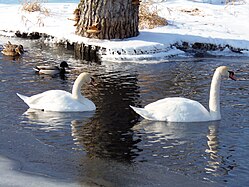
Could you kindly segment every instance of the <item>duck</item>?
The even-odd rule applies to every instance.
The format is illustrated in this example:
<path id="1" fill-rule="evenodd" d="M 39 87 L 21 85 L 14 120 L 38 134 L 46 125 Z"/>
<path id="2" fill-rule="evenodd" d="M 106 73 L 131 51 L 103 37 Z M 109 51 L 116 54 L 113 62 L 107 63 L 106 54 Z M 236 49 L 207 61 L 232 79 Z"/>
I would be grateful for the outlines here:
<path id="1" fill-rule="evenodd" d="M 17 48 L 5 48 L 1 51 L 4 55 L 9 56 L 15 57 L 18 56 L 22 55 L 22 52 L 19 47 L 15 47 Z"/>
<path id="2" fill-rule="evenodd" d="M 12 44 L 9 40 L 8 43 L 4 45 L 4 48 L 17 48 L 18 47 L 23 53 L 24 51 L 23 45 Z"/>
<path id="3" fill-rule="evenodd" d="M 143 108 L 136 107 L 130 106 L 135 112 L 144 118 L 148 120 L 156 121 L 177 122 L 201 122 L 221 120 L 220 105 L 220 88 L 221 80 L 223 76 L 227 76 L 233 80 L 236 80 L 235 75 L 233 71 L 229 71 L 227 66 L 219 66 L 215 71 L 211 83 L 209 103 L 209 111 L 201 104 L 197 101 L 181 97 L 171 97 L 158 100 L 147 105 Z"/>
<path id="4" fill-rule="evenodd" d="M 1 51 L 4 55 L 9 56 L 19 56 L 23 54 L 24 53 L 24 49 L 22 45 L 11 44 L 11 43 L 9 40 L 8 43 L 4 45 L 4 49 Z"/>
<path id="5" fill-rule="evenodd" d="M 37 66 L 32 69 L 34 69 L 36 73 L 40 74 L 51 75 L 62 74 L 62 75 L 66 73 L 65 67 L 66 68 L 68 68 L 69 67 L 67 62 L 65 61 L 63 61 L 61 62 L 59 67 L 57 66 Z"/>
<path id="6" fill-rule="evenodd" d="M 30 107 L 28 108 L 35 109 L 44 111 L 65 112 L 77 112 L 92 111 L 96 110 L 96 107 L 94 103 L 90 100 L 85 97 L 81 94 L 81 87 L 84 85 L 89 84 L 93 82 L 93 78 L 91 77 L 89 73 L 83 72 L 78 76 L 73 85 L 72 92 L 72 93 L 62 90 L 49 90 L 29 97 L 18 93 L 16 94 Z"/>

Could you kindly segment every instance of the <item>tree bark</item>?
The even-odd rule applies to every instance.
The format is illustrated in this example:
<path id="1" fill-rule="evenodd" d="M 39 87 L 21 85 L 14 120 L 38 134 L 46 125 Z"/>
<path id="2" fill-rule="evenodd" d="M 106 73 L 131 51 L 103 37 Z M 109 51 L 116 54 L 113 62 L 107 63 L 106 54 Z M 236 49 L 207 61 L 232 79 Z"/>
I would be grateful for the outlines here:
<path id="1" fill-rule="evenodd" d="M 139 11 L 139 0 L 81 0 L 75 12 L 76 24 L 75 23 L 76 29 L 76 34 L 81 36 L 90 38 L 107 39 L 120 39 L 132 37 L 137 36 L 139 33 L 138 29 L 139 15 L 138 17 Z"/>

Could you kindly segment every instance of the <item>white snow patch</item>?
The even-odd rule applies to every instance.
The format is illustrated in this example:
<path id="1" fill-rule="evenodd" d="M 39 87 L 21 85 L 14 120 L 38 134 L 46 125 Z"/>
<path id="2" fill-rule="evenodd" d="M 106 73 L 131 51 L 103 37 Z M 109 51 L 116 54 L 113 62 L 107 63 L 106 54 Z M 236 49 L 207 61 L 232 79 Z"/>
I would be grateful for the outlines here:
<path id="1" fill-rule="evenodd" d="M 24 172 L 19 172 L 12 161 L 4 157 L 0 157 L 0 162 L 1 168 L 0 172 L 1 180 L 0 185 L 3 186 L 17 186 L 15 187 L 22 186 L 29 186 L 44 187 L 42 186 L 50 187 L 54 187 L 58 186 L 65 187 L 72 187 L 81 186 L 75 183 L 69 183 L 53 179 L 46 177 L 29 174 L 23 173 Z"/>
<path id="2" fill-rule="evenodd" d="M 169 23 L 169 25 L 152 29 L 141 30 L 139 36 L 122 40 L 101 40 L 82 37 L 75 35 L 74 21 L 69 19 L 74 17 L 73 12 L 78 3 L 45 3 L 41 5 L 49 11 L 49 15 L 39 12 L 33 12 L 31 13 L 23 11 L 21 5 L 15 4 L 0 4 L 0 34 L 11 37 L 17 31 L 29 33 L 34 32 L 44 33 L 53 37 L 47 38 L 45 42 L 50 43 L 58 43 L 62 42 L 77 43 L 83 43 L 86 45 L 98 46 L 104 49 L 99 52 L 103 60 L 116 61 L 127 61 L 142 62 L 146 63 L 150 60 L 157 60 L 159 61 L 172 56 L 183 55 L 183 52 L 171 46 L 185 42 L 192 44 L 196 42 L 203 43 L 208 43 L 223 47 L 230 46 L 235 48 L 239 48 L 243 50 L 242 55 L 248 55 L 249 47 L 249 26 L 248 22 L 249 12 L 249 0 L 238 1 L 233 4 L 227 4 L 222 0 L 207 0 L 203 1 L 199 0 L 195 1 L 185 0 L 168 1 L 158 0 L 152 6 L 157 7 L 159 15 L 167 19 Z M 223 54 L 225 53 L 217 51 L 213 54 Z"/>

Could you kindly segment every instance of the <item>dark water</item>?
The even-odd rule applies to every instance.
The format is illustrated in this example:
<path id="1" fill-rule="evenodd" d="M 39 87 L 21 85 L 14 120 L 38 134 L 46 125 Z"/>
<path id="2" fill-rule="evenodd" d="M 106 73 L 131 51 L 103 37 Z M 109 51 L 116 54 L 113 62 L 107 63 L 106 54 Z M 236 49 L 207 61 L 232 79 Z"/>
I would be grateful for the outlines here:
<path id="1" fill-rule="evenodd" d="M 249 58 L 231 57 L 199 59 L 175 59 L 165 63 L 144 65 L 131 63 L 112 63 L 108 62 L 94 63 L 75 60 L 73 52 L 65 49 L 61 46 L 46 46 L 36 41 L 14 40 L 15 43 L 22 43 L 27 51 L 21 58 L 13 59 L 0 55 L 0 95 L 1 109 L 0 118 L 1 122 L 0 149 L 1 154 L 17 161 L 21 166 L 20 171 L 73 181 L 77 181 L 82 184 L 110 186 L 147 186 L 165 186 L 165 174 L 168 170 L 199 181 L 212 181 L 214 185 L 245 186 L 249 181 L 249 141 L 248 95 L 249 91 Z M 128 105 L 142 106 L 161 98 L 173 96 L 181 96 L 196 100 L 200 102 L 207 107 L 211 77 L 216 67 L 225 64 L 235 71 L 239 81 L 226 80 L 222 81 L 221 96 L 222 120 L 217 122 L 197 123 L 175 123 L 153 122 L 143 120 L 130 109 Z M 82 92 L 97 105 L 96 112 L 72 113 L 66 113 L 27 111 L 28 107 L 16 96 L 16 92 L 29 96 L 51 89 L 61 89 L 71 91 L 73 82 L 79 73 L 85 71 L 90 72 L 95 79 L 97 85 L 82 88 Z M 35 65 L 48 63 L 57 64 L 63 60 L 68 61 L 72 70 L 64 79 L 36 75 L 32 69 Z M 0 37 L 0 44 L 5 43 L 8 39 Z"/>

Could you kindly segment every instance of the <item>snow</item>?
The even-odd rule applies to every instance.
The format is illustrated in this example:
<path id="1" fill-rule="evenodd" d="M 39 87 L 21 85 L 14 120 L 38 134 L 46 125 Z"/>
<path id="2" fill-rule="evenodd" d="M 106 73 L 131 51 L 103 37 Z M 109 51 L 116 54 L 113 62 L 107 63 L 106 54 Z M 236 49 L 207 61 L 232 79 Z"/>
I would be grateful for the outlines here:
<path id="1" fill-rule="evenodd" d="M 60 180 L 60 181 L 53 179 L 48 178 L 47 176 L 43 176 L 33 175 L 29 173 L 25 173 L 19 172 L 16 170 L 16 166 L 14 166 L 13 161 L 1 156 L 0 159 L 1 171 L 0 169 L 1 181 L 1 186 L 5 186 L 7 187 L 14 186 L 18 187 L 19 186 L 35 186 L 40 187 L 38 186 L 54 187 L 59 186 L 66 187 L 74 187 L 81 186 L 76 183 L 71 183 Z"/>
<path id="2" fill-rule="evenodd" d="M 188 54 L 178 49 L 174 46 L 187 42 L 190 46 L 196 42 L 212 44 L 219 46 L 223 51 L 213 51 L 209 54 L 222 55 L 239 55 L 232 52 L 226 46 L 241 49 L 240 56 L 249 56 L 249 26 L 248 22 L 249 12 L 249 0 L 240 0 L 227 3 L 220 0 L 172 0 L 166 1 L 162 0 L 158 0 L 150 6 L 157 9 L 160 16 L 166 18 L 169 24 L 166 26 L 159 27 L 152 29 L 147 29 L 141 30 L 139 36 L 122 40 L 103 40 L 91 39 L 75 35 L 74 21 L 69 20 L 73 18 L 73 10 L 77 7 L 77 3 L 46 3 L 42 4 L 43 10 L 48 10 L 48 16 L 44 11 L 28 13 L 22 10 L 22 6 L 18 4 L 0 4 L 0 35 L 13 36 L 16 31 L 29 33 L 34 32 L 45 33 L 53 37 L 44 40 L 48 43 L 60 43 L 66 41 L 70 43 L 76 42 L 91 45 L 98 46 L 105 49 L 99 52 L 103 60 L 112 61 L 132 61 L 141 63 L 145 63 L 149 60 L 155 59 L 159 62 L 173 56 L 183 56 Z"/>

